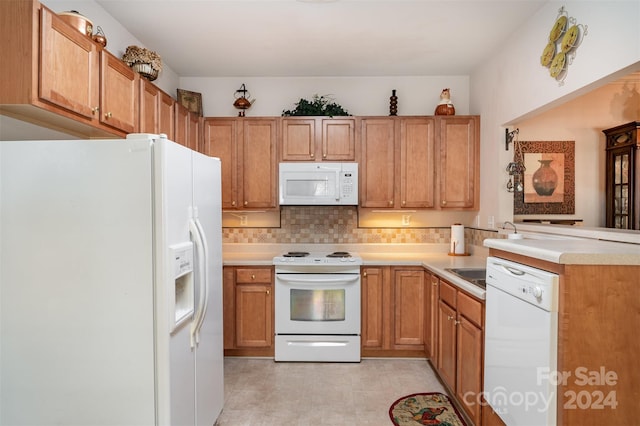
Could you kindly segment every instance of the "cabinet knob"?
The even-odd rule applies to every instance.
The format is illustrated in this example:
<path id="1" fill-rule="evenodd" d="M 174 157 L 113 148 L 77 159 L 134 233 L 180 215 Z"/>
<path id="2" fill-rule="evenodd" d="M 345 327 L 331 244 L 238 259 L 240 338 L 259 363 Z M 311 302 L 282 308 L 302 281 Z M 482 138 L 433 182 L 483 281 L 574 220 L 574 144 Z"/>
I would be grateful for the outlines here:
<path id="1" fill-rule="evenodd" d="M 453 319 L 454 317 L 447 315 L 447 320 L 449 320 L 449 321 Z"/>
<path id="2" fill-rule="evenodd" d="M 442 200 L 441 204 L 444 205 L 448 204 L 447 203 L 446 200 Z"/>
<path id="3" fill-rule="evenodd" d="M 315 154 L 313 153 L 311 153 L 310 156 L 310 158 L 313 158 L 311 159 L 315 158 Z"/>
<path id="4" fill-rule="evenodd" d="M 248 201 L 244 201 L 243 205 L 244 203 L 244 206 L 246 206 L 248 205 Z"/>
<path id="5" fill-rule="evenodd" d="M 268 288 L 266 291 L 267 296 L 268 295 L 270 295 L 270 291 Z"/>
<path id="6" fill-rule="evenodd" d="M 327 158 L 327 154 L 325 153 L 323 153 L 323 158 L 326 159 Z"/>
<path id="7" fill-rule="evenodd" d="M 99 113 L 99 107 L 93 107 L 91 110 L 92 114 L 95 115 L 98 111 Z"/>
<path id="8" fill-rule="evenodd" d="M 252 274 L 251 277 L 252 280 L 255 280 L 256 278 L 255 274 Z"/>
<path id="9" fill-rule="evenodd" d="M 393 206 L 393 204 L 394 204 L 392 200 L 391 199 L 388 203 L 389 206 Z"/>
<path id="10" fill-rule="evenodd" d="M 401 202 L 402 206 L 405 206 L 406 205 L 406 201 L 404 200 Z"/>
<path id="11" fill-rule="evenodd" d="M 438 281 L 437 280 L 433 280 L 432 282 L 432 286 L 436 286 L 438 285 Z"/>
<path id="12" fill-rule="evenodd" d="M 367 271 L 363 272 L 363 277 L 367 277 L 367 272 L 365 272 Z"/>
<path id="13" fill-rule="evenodd" d="M 112 117 L 112 113 L 111 112 L 107 112 L 106 114 L 105 112 L 105 118 L 110 118 Z"/>
<path id="14" fill-rule="evenodd" d="M 236 201 L 232 201 L 231 204 L 232 206 L 236 206 Z"/>
<path id="15" fill-rule="evenodd" d="M 455 324 L 456 326 L 460 324 L 460 321 L 459 320 L 455 320 L 454 322 L 454 326 Z"/>

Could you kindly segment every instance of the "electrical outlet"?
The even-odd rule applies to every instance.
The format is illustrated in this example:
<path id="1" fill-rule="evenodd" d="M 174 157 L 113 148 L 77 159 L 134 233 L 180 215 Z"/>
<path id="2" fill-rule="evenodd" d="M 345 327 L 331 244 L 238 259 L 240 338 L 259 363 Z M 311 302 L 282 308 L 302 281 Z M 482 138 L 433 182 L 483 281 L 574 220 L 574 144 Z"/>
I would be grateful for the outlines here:
<path id="1" fill-rule="evenodd" d="M 407 226 L 410 225 L 411 217 L 411 215 L 402 215 L 402 224 L 403 226 Z"/>
<path id="2" fill-rule="evenodd" d="M 475 217 L 475 227 L 478 228 L 480 227 L 480 217 L 481 216 L 477 215 Z"/>
<path id="3" fill-rule="evenodd" d="M 493 229 L 494 227 L 495 229 L 495 220 L 494 216 L 488 216 L 488 227 Z"/>
<path id="4" fill-rule="evenodd" d="M 240 225 L 243 226 L 248 226 L 248 216 L 246 215 L 241 215 L 240 218 Z"/>

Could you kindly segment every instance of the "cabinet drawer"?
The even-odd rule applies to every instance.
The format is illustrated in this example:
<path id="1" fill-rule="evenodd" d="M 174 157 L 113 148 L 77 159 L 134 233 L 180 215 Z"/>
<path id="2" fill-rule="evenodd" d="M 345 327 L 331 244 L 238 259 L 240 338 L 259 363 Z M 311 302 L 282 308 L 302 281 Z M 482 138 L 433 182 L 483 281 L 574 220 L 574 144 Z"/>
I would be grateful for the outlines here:
<path id="1" fill-rule="evenodd" d="M 256 268 L 254 269 L 238 269 L 236 272 L 236 283 L 272 283 L 271 274 L 271 268 Z"/>
<path id="2" fill-rule="evenodd" d="M 462 315 L 482 329 L 483 326 L 482 321 L 483 317 L 482 308 L 482 303 L 459 291 L 457 301 L 457 307 L 458 313 Z"/>
<path id="3" fill-rule="evenodd" d="M 456 304 L 456 295 L 457 291 L 456 288 L 449 284 L 443 280 L 441 280 L 440 291 L 440 299 L 446 303 L 451 307 L 455 309 L 457 305 Z"/>

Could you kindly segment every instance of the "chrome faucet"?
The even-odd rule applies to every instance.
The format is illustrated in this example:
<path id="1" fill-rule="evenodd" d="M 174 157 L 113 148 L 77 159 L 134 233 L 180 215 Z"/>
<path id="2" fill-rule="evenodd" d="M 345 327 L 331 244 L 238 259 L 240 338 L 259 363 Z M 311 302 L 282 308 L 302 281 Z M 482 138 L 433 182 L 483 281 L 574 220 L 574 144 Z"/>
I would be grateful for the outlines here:
<path id="1" fill-rule="evenodd" d="M 517 229 L 515 224 L 511 222 L 507 221 L 505 221 L 502 228 L 505 229 L 506 225 L 509 224 L 514 227 L 514 233 L 518 234 L 517 233 Z"/>

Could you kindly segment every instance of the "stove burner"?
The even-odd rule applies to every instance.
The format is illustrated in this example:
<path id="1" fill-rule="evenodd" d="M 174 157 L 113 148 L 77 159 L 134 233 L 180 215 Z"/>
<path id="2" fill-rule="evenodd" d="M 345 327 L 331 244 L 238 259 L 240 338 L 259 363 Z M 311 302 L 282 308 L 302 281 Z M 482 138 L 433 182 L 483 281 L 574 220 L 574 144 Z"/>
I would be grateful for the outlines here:
<path id="1" fill-rule="evenodd" d="M 350 253 L 346 252 L 335 252 L 328 254 L 327 257 L 332 258 L 346 258 L 351 257 Z"/>
<path id="2" fill-rule="evenodd" d="M 307 252 L 290 252 L 283 254 L 283 257 L 294 257 L 299 258 L 308 256 L 310 254 Z"/>

